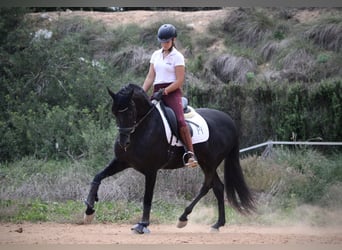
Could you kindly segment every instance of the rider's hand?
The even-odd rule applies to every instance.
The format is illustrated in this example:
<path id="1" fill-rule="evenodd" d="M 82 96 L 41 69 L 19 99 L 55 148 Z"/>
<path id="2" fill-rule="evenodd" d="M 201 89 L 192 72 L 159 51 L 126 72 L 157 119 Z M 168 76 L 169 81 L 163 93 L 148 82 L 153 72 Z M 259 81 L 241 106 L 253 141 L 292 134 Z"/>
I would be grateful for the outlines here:
<path id="1" fill-rule="evenodd" d="M 164 95 L 164 91 L 165 89 L 163 88 L 157 91 L 158 92 L 153 93 L 152 99 L 157 100 L 155 101 L 159 101 L 161 100 L 163 95 Z"/>

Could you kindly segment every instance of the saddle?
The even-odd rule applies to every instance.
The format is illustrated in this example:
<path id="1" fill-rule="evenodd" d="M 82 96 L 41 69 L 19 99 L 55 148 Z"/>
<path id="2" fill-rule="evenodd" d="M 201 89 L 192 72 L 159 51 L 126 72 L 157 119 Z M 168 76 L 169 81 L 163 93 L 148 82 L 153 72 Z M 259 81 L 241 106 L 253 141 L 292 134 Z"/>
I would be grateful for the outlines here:
<path id="1" fill-rule="evenodd" d="M 179 134 L 179 130 L 177 121 L 176 116 L 173 110 L 169 107 L 161 100 L 160 103 L 161 110 L 162 110 L 170 126 L 172 133 L 177 139 L 181 139 Z M 193 110 L 188 106 L 188 102 L 187 98 L 183 97 L 182 96 L 182 101 L 184 116 L 187 117 L 191 117 Z M 190 125 L 191 122 L 187 120 L 185 120 L 186 123 L 190 131 L 191 138 L 193 135 L 193 131 L 191 126 Z"/>
<path id="2" fill-rule="evenodd" d="M 189 106 L 186 98 L 182 98 L 185 121 L 190 130 L 193 145 L 194 144 L 200 143 L 208 141 L 209 136 L 209 128 L 207 123 L 205 119 L 198 113 L 197 113 L 195 109 Z M 152 100 L 152 102 L 156 107 L 162 119 L 165 130 L 165 135 L 167 140 L 169 141 L 170 145 L 175 146 L 182 147 L 183 145 L 178 131 L 179 131 L 175 114 L 171 108 L 167 106 L 161 101 Z"/>

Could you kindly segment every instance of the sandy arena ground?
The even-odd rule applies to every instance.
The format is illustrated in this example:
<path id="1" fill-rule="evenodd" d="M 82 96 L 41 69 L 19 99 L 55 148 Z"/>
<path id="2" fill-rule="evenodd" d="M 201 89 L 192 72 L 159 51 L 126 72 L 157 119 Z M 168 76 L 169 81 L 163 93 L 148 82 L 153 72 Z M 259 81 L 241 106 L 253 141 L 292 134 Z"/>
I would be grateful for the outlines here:
<path id="1" fill-rule="evenodd" d="M 97 223 L 88 225 L 46 223 L 28 223 L 18 224 L 2 223 L 0 226 L 0 246 L 3 244 L 221 244 L 268 244 L 317 244 L 342 245 L 342 228 L 328 228 L 301 226 L 292 227 L 258 226 L 239 226 L 235 225 L 222 227 L 219 233 L 209 233 L 209 225 L 200 225 L 190 224 L 186 227 L 182 229 L 178 229 L 175 225 L 150 225 L 151 234 L 141 235 L 132 234 L 130 229 L 132 225 L 122 224 L 101 224 Z"/>

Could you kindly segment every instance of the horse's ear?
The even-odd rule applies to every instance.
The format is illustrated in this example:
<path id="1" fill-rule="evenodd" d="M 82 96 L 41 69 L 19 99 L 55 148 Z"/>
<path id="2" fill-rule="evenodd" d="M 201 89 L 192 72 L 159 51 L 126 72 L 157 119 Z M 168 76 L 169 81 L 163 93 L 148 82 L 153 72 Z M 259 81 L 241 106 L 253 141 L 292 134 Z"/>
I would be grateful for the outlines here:
<path id="1" fill-rule="evenodd" d="M 115 93 L 110 90 L 108 86 L 107 89 L 107 90 L 109 94 L 112 98 L 114 101 L 115 99 Z"/>
<path id="2" fill-rule="evenodd" d="M 134 90 L 135 89 L 131 88 L 128 94 L 129 99 L 131 99 L 133 95 L 134 91 Z"/>

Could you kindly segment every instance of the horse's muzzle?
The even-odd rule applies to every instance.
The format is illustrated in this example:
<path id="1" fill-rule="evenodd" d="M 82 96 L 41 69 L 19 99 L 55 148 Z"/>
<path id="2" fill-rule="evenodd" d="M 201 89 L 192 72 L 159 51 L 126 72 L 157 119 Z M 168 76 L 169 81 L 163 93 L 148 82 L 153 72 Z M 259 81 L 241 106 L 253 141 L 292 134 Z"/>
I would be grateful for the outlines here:
<path id="1" fill-rule="evenodd" d="M 122 149 L 124 149 L 124 151 L 127 151 L 128 146 L 129 148 L 130 142 L 130 135 L 120 134 L 119 139 L 119 144 Z"/>
<path id="2" fill-rule="evenodd" d="M 134 132 L 134 127 L 131 127 L 127 128 L 119 128 L 119 143 L 120 147 L 124 149 L 126 151 L 130 144 L 130 134 Z"/>

